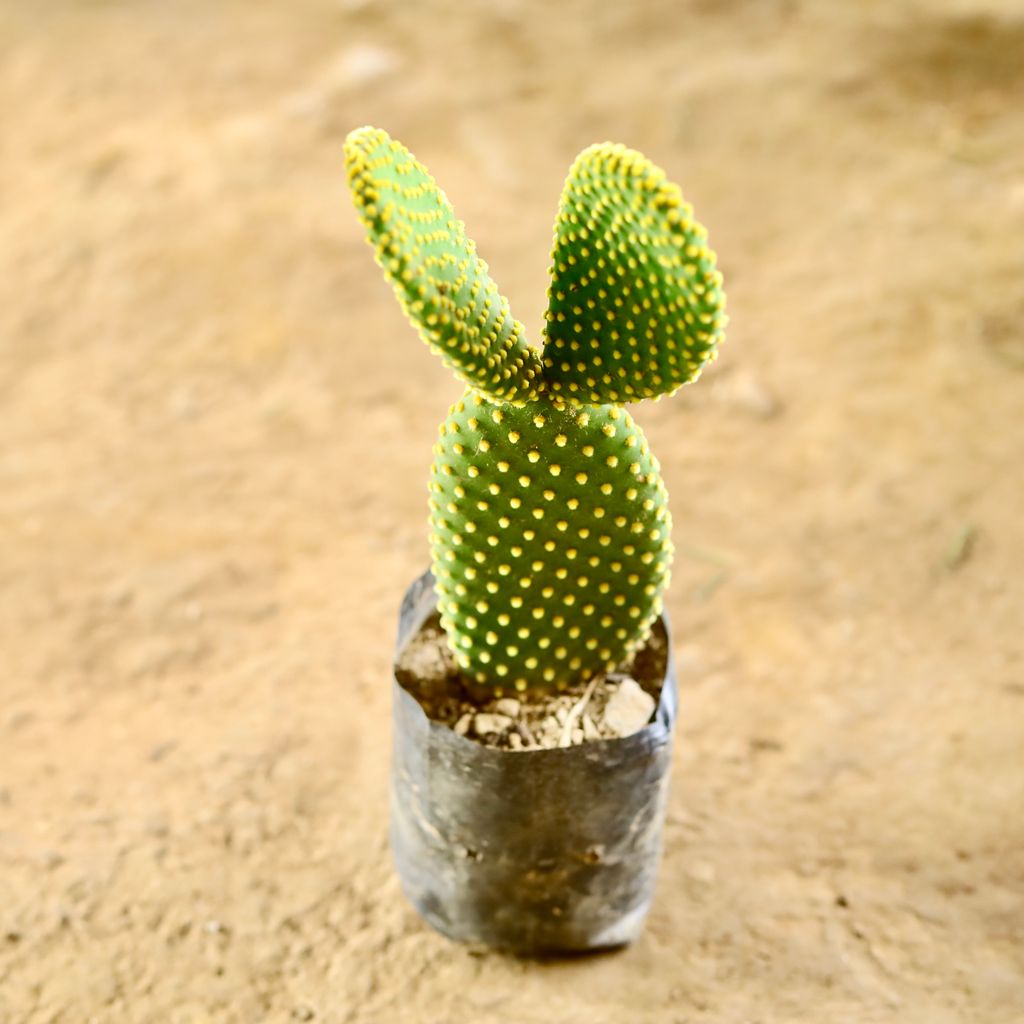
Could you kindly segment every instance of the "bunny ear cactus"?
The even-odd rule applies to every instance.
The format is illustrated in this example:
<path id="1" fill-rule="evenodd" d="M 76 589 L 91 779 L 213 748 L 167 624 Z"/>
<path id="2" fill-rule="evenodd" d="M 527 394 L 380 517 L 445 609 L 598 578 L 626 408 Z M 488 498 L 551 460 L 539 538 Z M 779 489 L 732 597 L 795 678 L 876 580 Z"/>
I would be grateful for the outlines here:
<path id="1" fill-rule="evenodd" d="M 380 130 L 365 127 L 349 135 L 344 150 L 352 194 L 378 258 L 412 324 L 468 388 L 440 426 L 429 484 L 432 564 L 443 626 L 459 664 L 476 682 L 519 689 L 564 687 L 614 668 L 644 641 L 660 610 L 672 558 L 667 492 L 644 435 L 620 403 L 669 393 L 698 376 L 704 363 L 714 356 L 725 323 L 720 276 L 702 228 L 677 190 L 641 153 L 605 144 L 584 150 L 569 172 L 556 220 L 545 344 L 541 354 L 530 347 L 444 195 L 411 153 Z"/>

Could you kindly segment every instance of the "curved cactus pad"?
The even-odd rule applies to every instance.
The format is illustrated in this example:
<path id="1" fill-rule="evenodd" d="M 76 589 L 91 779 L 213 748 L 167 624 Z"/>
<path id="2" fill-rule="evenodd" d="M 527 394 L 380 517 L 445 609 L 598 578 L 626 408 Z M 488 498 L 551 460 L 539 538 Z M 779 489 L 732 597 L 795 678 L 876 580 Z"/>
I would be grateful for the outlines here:
<path id="1" fill-rule="evenodd" d="M 641 154 L 619 145 L 603 144 L 584 149 L 572 166 L 565 184 L 556 219 L 543 361 L 545 377 L 552 391 L 576 403 L 621 403 L 668 393 L 697 378 L 705 361 L 713 357 L 725 323 L 721 275 L 715 268 L 715 255 L 706 245 L 706 231 L 693 217 L 678 188 Z"/>
<path id="2" fill-rule="evenodd" d="M 672 551 L 666 490 L 642 432 L 625 410 L 612 406 L 584 408 L 546 398 L 523 405 L 492 404 L 470 390 L 451 410 L 441 428 L 431 475 L 431 549 L 443 624 L 461 666 L 479 682 L 527 688 L 575 683 L 615 666 L 642 641 L 660 610 L 661 594 L 667 582 Z"/>
<path id="3" fill-rule="evenodd" d="M 522 325 L 511 317 L 508 303 L 489 276 L 486 263 L 476 255 L 474 243 L 466 238 L 463 224 L 456 219 L 450 203 L 423 166 L 401 145 L 379 129 L 363 128 L 349 134 L 344 149 L 351 191 L 379 263 L 386 273 L 407 316 L 424 339 L 462 380 L 489 397 L 512 400 L 530 397 L 541 377 L 540 357 L 526 342 Z"/>

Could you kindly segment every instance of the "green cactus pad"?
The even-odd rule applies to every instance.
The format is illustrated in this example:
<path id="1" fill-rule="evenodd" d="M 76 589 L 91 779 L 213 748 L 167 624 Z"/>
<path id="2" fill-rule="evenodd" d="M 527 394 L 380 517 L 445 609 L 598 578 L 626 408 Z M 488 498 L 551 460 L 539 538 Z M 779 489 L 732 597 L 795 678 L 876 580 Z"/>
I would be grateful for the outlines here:
<path id="1" fill-rule="evenodd" d="M 721 274 L 715 269 L 715 255 L 707 246 L 705 229 L 693 220 L 691 207 L 684 201 L 678 188 L 642 154 L 619 145 L 601 144 L 584 150 L 573 164 L 565 184 L 556 219 L 543 358 L 544 374 L 552 392 L 574 403 L 621 403 L 668 393 L 697 378 L 705 361 L 714 357 L 725 323 Z"/>
<path id="2" fill-rule="evenodd" d="M 408 318 L 426 341 L 462 380 L 490 398 L 518 400 L 533 396 L 541 382 L 540 356 L 526 342 L 523 326 L 511 317 L 508 303 L 489 276 L 486 263 L 476 255 L 474 243 L 466 238 L 463 224 L 457 220 L 450 203 L 424 167 L 404 147 L 379 129 L 363 128 L 349 134 L 344 147 L 351 192 L 379 264 L 384 269 Z"/>
<path id="3" fill-rule="evenodd" d="M 626 411 L 613 406 L 583 408 L 557 400 L 493 404 L 469 390 L 441 426 L 431 477 L 431 547 L 442 621 L 460 664 L 478 682 L 527 688 L 571 684 L 614 667 L 643 640 L 660 609 L 671 561 L 670 522 L 665 488 L 643 434 Z"/>

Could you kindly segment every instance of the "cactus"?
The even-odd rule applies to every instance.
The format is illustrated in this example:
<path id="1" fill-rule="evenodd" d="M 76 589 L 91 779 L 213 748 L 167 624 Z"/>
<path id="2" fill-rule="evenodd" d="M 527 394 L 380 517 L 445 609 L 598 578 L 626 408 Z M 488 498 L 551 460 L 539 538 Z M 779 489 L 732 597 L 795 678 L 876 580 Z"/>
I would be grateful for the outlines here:
<path id="1" fill-rule="evenodd" d="M 666 488 L 644 435 L 621 403 L 666 394 L 695 379 L 715 352 L 724 327 L 724 298 L 713 252 L 677 188 L 641 154 L 617 145 L 594 145 L 580 154 L 569 172 L 556 219 L 544 347 L 540 354 L 529 345 L 443 193 L 413 155 L 382 131 L 366 127 L 350 134 L 344 145 L 350 188 L 378 259 L 411 323 L 468 388 L 440 426 L 429 487 L 432 564 L 442 624 L 459 665 L 476 683 L 524 688 L 560 688 L 612 669 L 643 643 L 658 615 L 673 556 Z"/>

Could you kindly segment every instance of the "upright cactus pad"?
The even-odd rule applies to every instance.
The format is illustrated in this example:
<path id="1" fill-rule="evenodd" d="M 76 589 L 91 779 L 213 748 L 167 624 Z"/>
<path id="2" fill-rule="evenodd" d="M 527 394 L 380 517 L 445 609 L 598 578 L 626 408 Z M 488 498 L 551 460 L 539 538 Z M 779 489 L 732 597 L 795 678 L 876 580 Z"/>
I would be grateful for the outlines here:
<path id="1" fill-rule="evenodd" d="M 661 395 L 695 378 L 722 336 L 724 299 L 704 231 L 675 187 L 639 153 L 610 145 L 592 147 L 578 157 L 567 180 L 557 218 L 544 354 L 530 348 L 443 194 L 410 153 L 380 130 L 364 128 L 348 136 L 346 157 L 353 196 L 378 257 L 404 309 L 423 337 L 469 387 L 441 426 L 430 481 L 431 552 L 442 622 L 458 662 L 476 682 L 521 688 L 568 685 L 612 668 L 643 641 L 660 610 L 672 556 L 666 489 L 643 434 L 619 402 Z"/>
<path id="2" fill-rule="evenodd" d="M 379 263 L 394 286 L 397 297 L 407 315 L 427 343 L 463 381 L 489 397 L 508 400 L 533 396 L 540 374 L 540 356 L 526 344 L 523 325 L 511 317 L 508 303 L 491 280 L 486 263 L 476 255 L 474 243 L 466 238 L 463 223 L 457 220 L 450 203 L 424 167 L 400 144 L 378 129 L 366 128 L 350 134 L 345 149 L 350 188 Z"/>
<path id="3" fill-rule="evenodd" d="M 639 153 L 618 145 L 603 144 L 587 148 L 574 162 L 564 188 L 556 221 L 544 353 L 544 374 L 552 392 L 583 403 L 626 402 L 668 393 L 696 378 L 705 362 L 714 355 L 724 324 L 721 275 L 715 268 L 715 254 L 706 246 L 706 230 L 693 220 L 692 209 L 660 170 Z"/>

